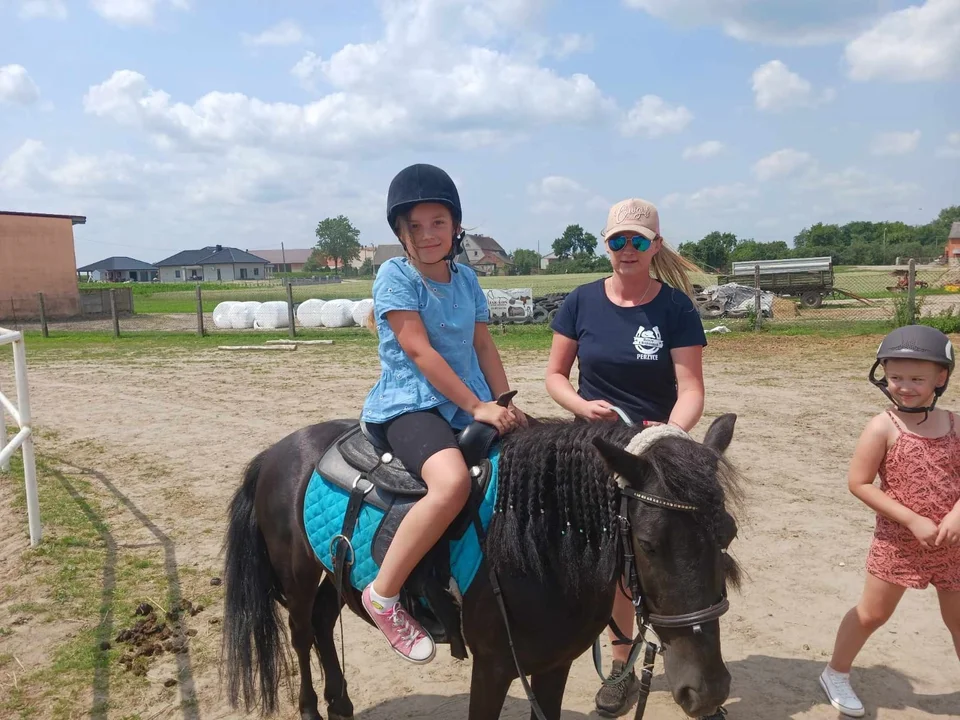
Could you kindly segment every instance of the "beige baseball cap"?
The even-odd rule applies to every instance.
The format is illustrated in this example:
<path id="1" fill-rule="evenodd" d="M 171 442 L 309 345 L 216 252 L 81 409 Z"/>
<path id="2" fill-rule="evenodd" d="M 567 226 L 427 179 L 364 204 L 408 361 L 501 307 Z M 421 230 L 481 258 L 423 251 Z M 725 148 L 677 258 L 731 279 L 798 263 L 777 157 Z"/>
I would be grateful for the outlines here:
<path id="1" fill-rule="evenodd" d="M 606 225 L 601 234 L 605 239 L 626 231 L 636 232 L 653 241 L 661 235 L 658 209 L 650 202 L 637 198 L 631 198 L 616 203 L 609 211 Z"/>

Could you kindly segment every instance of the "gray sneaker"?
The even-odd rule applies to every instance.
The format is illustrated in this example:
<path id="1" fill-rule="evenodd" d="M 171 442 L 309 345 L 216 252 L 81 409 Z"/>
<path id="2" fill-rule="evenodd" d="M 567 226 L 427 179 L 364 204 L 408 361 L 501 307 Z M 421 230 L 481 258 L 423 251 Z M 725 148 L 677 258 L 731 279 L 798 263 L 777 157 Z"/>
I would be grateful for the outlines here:
<path id="1" fill-rule="evenodd" d="M 831 705 L 841 713 L 850 717 L 863 717 L 865 713 L 864 706 L 852 688 L 849 679 L 849 674 L 840 673 L 827 666 L 819 678 L 820 685 L 824 691 Z"/>
<path id="2" fill-rule="evenodd" d="M 639 699 L 640 689 L 640 682 L 635 673 L 631 672 L 628 676 L 615 685 L 603 685 L 596 695 L 595 701 L 597 712 L 601 717 L 613 718 L 625 715 Z M 615 677 L 623 672 L 625 663 L 614 660 L 613 667 L 608 679 Z"/>

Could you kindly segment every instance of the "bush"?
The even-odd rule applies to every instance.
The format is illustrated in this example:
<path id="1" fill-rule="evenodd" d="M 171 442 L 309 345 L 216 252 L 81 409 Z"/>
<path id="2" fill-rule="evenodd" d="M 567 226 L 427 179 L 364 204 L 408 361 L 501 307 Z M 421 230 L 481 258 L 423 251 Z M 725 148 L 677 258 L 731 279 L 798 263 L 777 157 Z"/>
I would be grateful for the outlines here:
<path id="1" fill-rule="evenodd" d="M 941 311 L 935 315 L 930 315 L 919 319 L 920 324 L 927 325 L 935 328 L 946 334 L 955 334 L 960 333 L 960 314 L 955 314 L 953 306 L 949 308 Z"/>

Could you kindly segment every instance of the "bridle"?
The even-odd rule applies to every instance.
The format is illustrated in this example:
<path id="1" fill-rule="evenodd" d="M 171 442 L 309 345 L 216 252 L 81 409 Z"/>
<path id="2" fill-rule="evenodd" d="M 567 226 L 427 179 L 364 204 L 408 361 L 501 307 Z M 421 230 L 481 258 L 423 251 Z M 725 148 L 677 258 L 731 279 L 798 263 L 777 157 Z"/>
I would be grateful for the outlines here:
<path id="1" fill-rule="evenodd" d="M 632 640 L 626 637 L 611 617 L 609 625 L 616 637 L 614 645 L 630 645 L 632 649 L 622 672 L 618 675 L 607 678 L 602 674 L 600 650 L 600 637 L 595 640 L 593 651 L 594 664 L 603 684 L 609 686 L 616 685 L 630 676 L 642 650 L 644 655 L 640 676 L 640 693 L 635 720 L 642 718 L 650 689 L 656 656 L 663 652 L 663 644 L 654 628 L 679 629 L 691 628 L 694 634 L 702 634 L 702 623 L 717 620 L 729 610 L 725 584 L 720 601 L 706 608 L 686 614 L 664 615 L 649 612 L 637 570 L 632 539 L 632 528 L 629 516 L 630 499 L 670 511 L 697 513 L 701 510 L 698 506 L 664 498 L 624 487 L 621 491 L 621 504 L 618 522 L 624 553 L 624 568 L 623 575 L 627 580 L 637 619 L 638 635 Z M 652 631 L 658 642 L 648 641 L 646 634 Z"/>

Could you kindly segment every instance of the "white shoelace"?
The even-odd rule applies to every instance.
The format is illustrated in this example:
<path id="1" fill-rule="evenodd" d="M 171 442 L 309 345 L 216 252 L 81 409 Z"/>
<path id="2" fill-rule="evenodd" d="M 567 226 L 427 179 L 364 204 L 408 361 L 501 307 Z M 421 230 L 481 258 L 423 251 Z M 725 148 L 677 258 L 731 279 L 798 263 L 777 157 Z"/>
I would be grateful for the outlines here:
<path id="1" fill-rule="evenodd" d="M 850 682 L 849 677 L 828 672 L 826 676 L 829 685 L 836 700 L 845 705 L 849 704 L 856 705 L 860 704 L 859 698 L 854 691 Z"/>
<path id="2" fill-rule="evenodd" d="M 391 621 L 394 627 L 398 629 L 398 633 L 403 641 L 411 648 L 420 638 L 421 634 L 409 621 L 406 613 L 398 602 L 391 613 Z"/>

